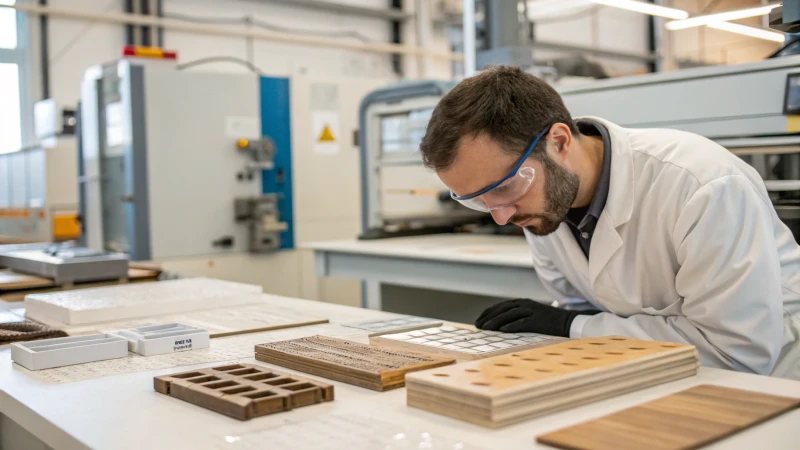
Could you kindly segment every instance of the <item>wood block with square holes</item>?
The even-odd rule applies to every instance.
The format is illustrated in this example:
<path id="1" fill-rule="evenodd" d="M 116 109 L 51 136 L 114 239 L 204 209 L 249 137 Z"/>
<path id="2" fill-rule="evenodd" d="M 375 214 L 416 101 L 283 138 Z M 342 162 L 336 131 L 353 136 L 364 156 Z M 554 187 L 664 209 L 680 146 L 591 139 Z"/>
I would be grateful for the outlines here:
<path id="1" fill-rule="evenodd" d="M 698 368 L 697 352 L 693 346 L 665 342 L 643 341 L 629 338 L 613 336 L 609 337 L 574 340 L 543 347 L 408 375 L 406 379 L 408 405 L 489 427 L 498 427 L 666 382 L 695 375 Z"/>
<path id="2" fill-rule="evenodd" d="M 332 401 L 334 397 L 333 386 L 323 383 L 280 372 L 273 371 L 265 367 L 246 364 L 235 364 L 224 366 L 154 377 L 154 389 L 159 392 L 240 420 L 247 420 L 256 417 L 328 401 Z"/>
<path id="3" fill-rule="evenodd" d="M 303 338 L 258 345 L 255 348 L 257 360 L 273 364 L 374 390 L 381 391 L 403 387 L 406 373 L 454 364 L 454 358 L 416 353 L 406 351 L 380 348 L 341 339 L 321 336 Z"/>
<path id="4" fill-rule="evenodd" d="M 775 396 L 731 388 L 709 385 L 701 385 L 580 424 L 537 437 L 539 443 L 570 450 L 630 450 L 644 448 L 651 450 L 681 450 L 698 448 L 770 419 L 800 406 L 800 399 Z"/>
<path id="5" fill-rule="evenodd" d="M 453 357 L 460 361 L 470 361 L 549 345 L 566 341 L 565 338 L 556 337 L 532 333 L 504 333 L 493 331 L 474 330 L 445 326 L 387 335 L 370 337 L 371 345 Z"/>

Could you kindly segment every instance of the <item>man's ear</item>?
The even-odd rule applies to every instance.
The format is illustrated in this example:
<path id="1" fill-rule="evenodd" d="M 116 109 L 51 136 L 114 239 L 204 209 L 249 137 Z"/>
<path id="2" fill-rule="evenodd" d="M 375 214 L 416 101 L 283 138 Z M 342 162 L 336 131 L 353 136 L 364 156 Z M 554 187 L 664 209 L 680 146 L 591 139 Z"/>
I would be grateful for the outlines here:
<path id="1" fill-rule="evenodd" d="M 559 161 L 561 161 L 565 159 L 569 153 L 573 141 L 573 137 L 569 128 L 566 124 L 560 123 L 556 123 L 551 128 L 546 138 L 551 145 L 548 145 L 548 151 L 552 159 Z"/>

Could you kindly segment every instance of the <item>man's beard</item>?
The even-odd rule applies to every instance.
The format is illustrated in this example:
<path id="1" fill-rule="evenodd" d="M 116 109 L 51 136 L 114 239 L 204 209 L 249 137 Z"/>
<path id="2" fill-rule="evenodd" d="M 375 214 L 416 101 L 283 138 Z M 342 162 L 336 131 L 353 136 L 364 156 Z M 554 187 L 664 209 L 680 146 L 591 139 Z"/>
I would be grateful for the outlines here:
<path id="1" fill-rule="evenodd" d="M 577 197 L 579 186 L 579 180 L 578 176 L 558 164 L 546 154 L 542 160 L 543 168 L 546 174 L 544 188 L 545 200 L 544 205 L 546 213 L 537 214 L 516 214 L 509 220 L 514 223 L 521 223 L 534 218 L 539 219 L 539 224 L 524 227 L 534 235 L 543 236 L 554 233 L 565 219 L 568 212 Z"/>

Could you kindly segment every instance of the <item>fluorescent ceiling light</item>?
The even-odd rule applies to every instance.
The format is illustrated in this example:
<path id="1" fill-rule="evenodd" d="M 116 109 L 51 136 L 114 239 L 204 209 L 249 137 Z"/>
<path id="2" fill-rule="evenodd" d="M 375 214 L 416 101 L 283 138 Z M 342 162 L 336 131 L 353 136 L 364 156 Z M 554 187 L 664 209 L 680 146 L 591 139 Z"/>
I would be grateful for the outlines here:
<path id="1" fill-rule="evenodd" d="M 619 8 L 646 14 L 674 19 L 685 19 L 689 17 L 689 13 L 683 10 L 665 7 L 640 1 L 630 0 L 588 0 L 594 3 Z"/>
<path id="2" fill-rule="evenodd" d="M 785 41 L 785 36 L 781 33 L 763 29 L 743 25 L 727 22 L 717 22 L 706 25 L 710 28 L 722 30 L 756 38 L 768 40 L 781 43 Z"/>
<path id="3" fill-rule="evenodd" d="M 527 6 L 529 20 L 535 20 L 551 18 L 555 18 L 584 10 L 594 6 L 589 0 L 538 0 L 536 1 L 528 1 Z M 525 8 L 519 8 L 521 13 Z"/>
<path id="4" fill-rule="evenodd" d="M 718 22 L 739 20 L 745 18 L 761 16 L 769 14 L 771 10 L 779 6 L 781 4 L 774 4 L 766 6 L 726 12 L 694 17 L 688 19 L 666 22 L 665 27 L 670 30 L 677 30 L 706 25 Z"/>

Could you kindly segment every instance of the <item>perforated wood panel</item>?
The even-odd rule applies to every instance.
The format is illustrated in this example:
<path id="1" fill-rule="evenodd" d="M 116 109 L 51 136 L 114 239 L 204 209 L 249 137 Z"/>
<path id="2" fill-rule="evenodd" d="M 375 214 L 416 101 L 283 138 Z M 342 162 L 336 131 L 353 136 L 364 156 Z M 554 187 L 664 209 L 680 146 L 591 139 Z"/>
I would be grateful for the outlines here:
<path id="1" fill-rule="evenodd" d="M 405 373 L 454 364 L 455 358 L 421 354 L 398 350 L 383 349 L 345 340 L 321 336 L 310 337 L 259 345 L 255 347 L 257 360 L 266 362 L 375 390 L 381 391 L 404 386 Z"/>
<path id="2" fill-rule="evenodd" d="M 236 364 L 206 369 L 202 369 L 154 378 L 154 387 L 156 391 L 229 416 L 241 420 L 248 420 L 255 417 L 266 415 L 327 401 L 332 401 L 334 397 L 333 386 L 323 383 L 268 369 L 260 366 L 245 364 Z"/>
<path id="3" fill-rule="evenodd" d="M 470 362 L 409 375 L 406 381 L 408 389 L 407 401 L 409 405 L 491 427 L 501 426 L 529 418 L 695 374 L 698 366 L 696 352 L 693 346 L 662 342 L 645 341 L 613 336 L 601 338 L 574 340 L 553 345 Z"/>
<path id="4" fill-rule="evenodd" d="M 420 330 L 374 337 L 370 337 L 370 344 L 390 348 L 399 348 L 407 350 L 432 354 L 440 354 L 454 357 L 461 361 L 475 360 L 548 345 L 565 341 L 565 339 L 556 337 L 532 333 L 504 333 L 493 331 L 477 331 L 449 326 L 424 329 Z"/>
<path id="5" fill-rule="evenodd" d="M 584 450 L 631 450 L 645 448 L 651 450 L 681 450 L 701 447 L 800 406 L 800 399 L 783 397 L 712 385 L 701 385 L 584 423 L 539 436 L 536 441 L 544 444 L 565 449 Z"/>

